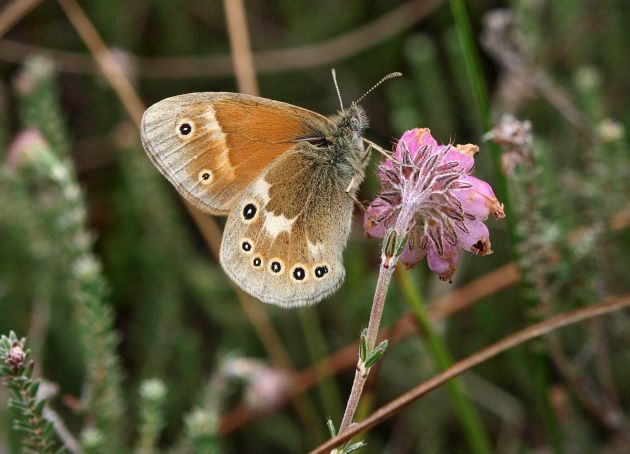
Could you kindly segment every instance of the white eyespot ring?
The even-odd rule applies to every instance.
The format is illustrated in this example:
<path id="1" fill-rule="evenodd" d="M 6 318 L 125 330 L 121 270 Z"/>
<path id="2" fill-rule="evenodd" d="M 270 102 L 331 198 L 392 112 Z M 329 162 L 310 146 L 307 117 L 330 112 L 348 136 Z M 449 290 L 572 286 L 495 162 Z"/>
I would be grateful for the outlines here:
<path id="1" fill-rule="evenodd" d="M 257 218 L 260 211 L 258 205 L 255 201 L 251 201 L 246 203 L 243 207 L 241 211 L 241 218 L 244 222 L 248 224 L 254 222 Z"/>
<path id="2" fill-rule="evenodd" d="M 269 260 L 268 265 L 268 271 L 273 275 L 278 275 L 278 276 L 283 274 L 285 266 L 284 261 L 278 258 L 273 258 Z"/>
<path id="3" fill-rule="evenodd" d="M 308 268 L 303 264 L 297 263 L 290 269 L 290 275 L 292 280 L 301 283 L 308 281 L 309 275 Z"/>
<path id="4" fill-rule="evenodd" d="M 255 246 L 254 242 L 250 238 L 244 237 L 246 238 L 242 238 L 239 245 L 240 249 L 243 253 L 249 254 L 253 253 Z"/>
<path id="5" fill-rule="evenodd" d="M 313 275 L 314 275 L 316 279 L 322 279 L 328 275 L 330 271 L 330 267 L 327 263 L 323 262 L 324 263 L 316 264 L 313 268 Z"/>
<path id="6" fill-rule="evenodd" d="M 175 130 L 176 135 L 181 139 L 185 141 L 188 141 L 194 137 L 196 128 L 194 122 L 189 118 L 182 118 L 177 122 Z"/>
<path id="7" fill-rule="evenodd" d="M 198 173 L 198 180 L 200 184 L 204 185 L 208 185 L 212 183 L 214 179 L 214 176 L 212 171 L 208 169 L 204 168 Z"/>

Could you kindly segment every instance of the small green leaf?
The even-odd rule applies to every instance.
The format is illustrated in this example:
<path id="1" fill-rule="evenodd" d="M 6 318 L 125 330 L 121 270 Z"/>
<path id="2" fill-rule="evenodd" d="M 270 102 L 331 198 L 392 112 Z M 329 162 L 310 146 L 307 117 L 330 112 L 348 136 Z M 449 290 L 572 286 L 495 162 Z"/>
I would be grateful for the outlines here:
<path id="1" fill-rule="evenodd" d="M 332 420 L 331 418 L 327 419 L 326 424 L 330 434 L 331 438 L 336 436 L 336 429 Z"/>
<path id="2" fill-rule="evenodd" d="M 364 329 L 363 329 L 360 336 L 359 351 L 360 361 L 365 362 L 367 355 L 368 350 L 367 343 L 367 328 L 366 328 Z"/>
<path id="3" fill-rule="evenodd" d="M 364 441 L 360 441 L 344 447 L 342 451 L 342 454 L 348 454 L 359 449 L 364 447 L 368 445 Z"/>
<path id="4" fill-rule="evenodd" d="M 38 402 L 35 408 L 35 412 L 39 415 L 41 415 L 46 404 L 47 403 L 46 400 L 42 399 L 42 400 Z"/>
<path id="5" fill-rule="evenodd" d="M 29 395 L 33 398 L 35 398 L 37 394 L 40 385 L 40 381 L 38 380 L 34 382 L 33 382 L 31 386 L 29 388 L 31 389 L 28 389 Z"/>
<path id="6" fill-rule="evenodd" d="M 397 234 L 395 230 L 391 229 L 386 232 L 383 244 L 383 254 L 387 257 L 393 257 L 396 249 L 397 238 Z"/>
<path id="7" fill-rule="evenodd" d="M 406 233 L 397 243 L 394 256 L 398 258 L 401 255 L 406 244 L 408 239 L 408 234 Z"/>
<path id="8" fill-rule="evenodd" d="M 388 345 L 388 341 L 384 340 L 372 351 L 369 357 L 365 363 L 366 368 L 370 368 L 378 361 L 385 351 Z"/>

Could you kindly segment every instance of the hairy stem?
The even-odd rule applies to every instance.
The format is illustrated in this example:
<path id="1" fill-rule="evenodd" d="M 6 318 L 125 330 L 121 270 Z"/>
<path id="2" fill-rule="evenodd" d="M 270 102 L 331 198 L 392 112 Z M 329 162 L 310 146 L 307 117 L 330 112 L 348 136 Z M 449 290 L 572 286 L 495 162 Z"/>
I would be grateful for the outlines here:
<path id="1" fill-rule="evenodd" d="M 388 260 L 384 253 L 383 255 L 373 302 L 366 336 L 368 351 L 374 350 L 376 343 L 381 319 L 388 289 L 394 269 L 394 267 L 386 265 Z M 347 402 L 339 433 L 343 432 L 351 425 L 363 391 L 364 386 L 369 374 L 369 369 L 367 370 L 361 367 L 357 367 L 350 395 Z"/>

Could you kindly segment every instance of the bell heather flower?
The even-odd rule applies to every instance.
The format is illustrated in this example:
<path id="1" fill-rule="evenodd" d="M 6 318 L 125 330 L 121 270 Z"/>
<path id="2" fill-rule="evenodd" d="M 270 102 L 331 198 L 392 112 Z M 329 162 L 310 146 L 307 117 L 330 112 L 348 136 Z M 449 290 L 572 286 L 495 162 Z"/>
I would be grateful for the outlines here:
<path id="1" fill-rule="evenodd" d="M 443 280 L 450 280 L 459 260 L 460 248 L 481 256 L 492 253 L 488 230 L 484 222 L 491 213 L 497 218 L 504 217 L 503 206 L 496 198 L 489 184 L 471 175 L 474 164 L 473 156 L 478 152 L 478 147 L 472 144 L 451 146 L 438 144 L 425 127 L 406 131 L 399 141 L 393 154 L 377 170 L 384 191 L 374 199 L 365 213 L 364 228 L 369 237 L 384 237 L 388 230 L 394 230 L 399 238 L 406 238 L 406 242 L 398 259 L 409 268 L 426 257 L 429 268 Z"/>

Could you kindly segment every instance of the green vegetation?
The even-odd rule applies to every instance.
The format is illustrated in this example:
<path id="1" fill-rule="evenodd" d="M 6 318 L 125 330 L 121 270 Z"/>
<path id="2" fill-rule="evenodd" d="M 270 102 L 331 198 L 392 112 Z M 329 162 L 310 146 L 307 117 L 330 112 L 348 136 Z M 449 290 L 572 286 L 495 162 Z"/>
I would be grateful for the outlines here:
<path id="1" fill-rule="evenodd" d="M 328 114 L 339 108 L 329 69 L 335 67 L 345 106 L 388 72 L 401 71 L 405 77 L 386 82 L 362 102 L 371 121 L 366 137 L 388 150 L 407 128 L 428 127 L 441 143 L 478 143 L 475 174 L 490 183 L 505 206 L 508 222 L 488 221 L 494 254 L 483 258 L 465 254 L 451 284 L 439 281 L 422 262 L 411 271 L 398 270 L 388 290 L 381 326 L 389 342 L 369 351 L 361 334 L 367 324 L 379 268 L 381 242 L 363 236 L 359 209 L 345 256 L 346 282 L 337 293 L 314 307 L 286 310 L 243 299 L 228 280 L 178 195 L 145 156 L 136 126 L 108 78 L 102 76 L 92 54 L 57 2 L 41 2 L 0 37 L 0 335 L 0 452 L 246 452 L 306 452 L 338 431 L 360 351 L 369 371 L 356 421 L 449 366 L 533 322 L 630 292 L 627 270 L 630 265 L 630 151 L 627 128 L 630 123 L 629 8 L 624 0 L 586 2 L 513 0 L 509 2 L 333 0 L 245 2 L 260 95 Z M 630 452 L 630 342 L 627 311 L 562 330 L 494 358 L 347 443 L 342 452 Z M 146 106 L 171 95 L 197 91 L 237 91 L 222 2 L 110 1 L 79 4 Z M 375 152 L 358 199 L 370 201 L 380 188 L 374 169 L 383 156 Z M 9 16 L 1 6 L 0 25 Z"/>

